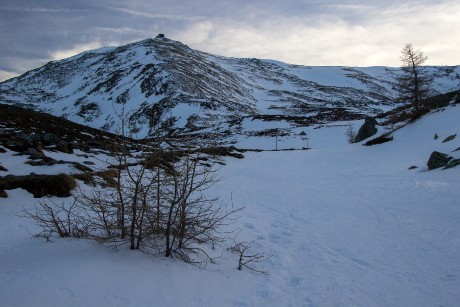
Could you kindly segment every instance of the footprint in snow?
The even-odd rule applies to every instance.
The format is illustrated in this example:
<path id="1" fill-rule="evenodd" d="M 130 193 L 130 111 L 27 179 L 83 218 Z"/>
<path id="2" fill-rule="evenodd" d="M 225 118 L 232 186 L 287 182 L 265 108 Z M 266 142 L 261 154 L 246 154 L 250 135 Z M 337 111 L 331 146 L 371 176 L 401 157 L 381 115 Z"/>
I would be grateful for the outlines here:
<path id="1" fill-rule="evenodd" d="M 255 227 L 253 224 L 249 223 L 244 223 L 243 226 L 248 229 L 254 229 Z"/>
<path id="2" fill-rule="evenodd" d="M 447 282 L 448 281 L 456 281 L 457 277 L 457 275 L 455 274 L 447 274 L 442 278 L 440 279 Z"/>
<path id="3" fill-rule="evenodd" d="M 289 284 L 291 286 L 297 286 L 301 285 L 301 284 L 303 280 L 303 278 L 295 276 L 291 278 Z"/>

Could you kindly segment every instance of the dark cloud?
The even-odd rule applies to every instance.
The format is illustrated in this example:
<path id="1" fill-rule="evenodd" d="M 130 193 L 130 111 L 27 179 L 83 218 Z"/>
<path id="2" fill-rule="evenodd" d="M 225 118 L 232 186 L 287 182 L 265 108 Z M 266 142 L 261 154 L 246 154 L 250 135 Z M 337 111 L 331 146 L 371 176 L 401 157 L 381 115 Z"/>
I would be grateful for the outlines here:
<path id="1" fill-rule="evenodd" d="M 450 58 L 460 43 L 458 31 L 451 31 L 449 39 L 441 40 L 441 31 L 445 38 L 445 30 L 460 28 L 460 5 L 453 0 L 435 1 L 355 0 L 334 1 L 294 0 L 283 1 L 251 0 L 217 1 L 213 0 L 167 1 L 128 0 L 124 1 L 106 0 L 95 1 L 91 0 L 68 1 L 56 0 L 3 0 L 0 5 L 0 80 L 42 65 L 48 61 L 93 47 L 122 44 L 154 36 L 161 31 L 171 38 L 180 40 L 194 48 L 230 56 L 268 57 L 307 65 L 373 65 L 388 65 L 390 56 L 377 51 L 384 45 L 392 53 L 398 53 L 397 48 L 410 41 L 438 52 L 437 46 L 445 46 L 443 57 L 447 64 L 452 64 Z M 422 28 L 424 19 L 432 23 L 430 28 Z M 360 54 L 361 50 L 368 50 L 373 56 Z"/>

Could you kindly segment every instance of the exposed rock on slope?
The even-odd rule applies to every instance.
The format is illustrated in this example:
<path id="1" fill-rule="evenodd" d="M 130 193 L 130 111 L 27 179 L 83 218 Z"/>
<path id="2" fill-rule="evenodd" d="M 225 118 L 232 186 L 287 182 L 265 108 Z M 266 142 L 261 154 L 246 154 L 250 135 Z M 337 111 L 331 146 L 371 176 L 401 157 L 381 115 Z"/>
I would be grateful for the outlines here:
<path id="1" fill-rule="evenodd" d="M 191 132 L 211 128 L 223 135 L 238 133 L 242 128 L 239 124 L 245 117 L 264 116 L 270 120 L 283 120 L 294 126 L 326 123 L 336 121 L 362 118 L 366 115 L 374 115 L 383 109 L 394 106 L 393 76 L 398 70 L 382 67 L 355 68 L 345 67 L 307 67 L 266 60 L 226 58 L 194 50 L 179 42 L 162 37 L 158 37 L 118 47 L 108 47 L 85 52 L 70 58 L 50 63 L 0 84 L 0 103 L 14 104 L 33 108 L 89 126 L 115 132 L 119 129 L 120 115 L 129 115 L 131 125 L 141 138 L 147 136 L 159 122 L 168 123 L 171 127 Z M 436 75 L 435 90 L 445 92 L 458 85 L 460 78 L 460 67 L 432 67 L 432 72 Z"/>
<path id="2" fill-rule="evenodd" d="M 364 124 L 361 126 L 358 132 L 354 141 L 357 143 L 370 137 L 376 134 L 378 130 L 377 129 L 376 127 L 378 124 L 374 117 L 366 117 Z"/>
<path id="3" fill-rule="evenodd" d="M 437 169 L 438 168 L 447 166 L 448 164 L 452 159 L 449 155 L 435 151 L 430 155 L 430 157 L 427 164 L 429 170 Z"/>

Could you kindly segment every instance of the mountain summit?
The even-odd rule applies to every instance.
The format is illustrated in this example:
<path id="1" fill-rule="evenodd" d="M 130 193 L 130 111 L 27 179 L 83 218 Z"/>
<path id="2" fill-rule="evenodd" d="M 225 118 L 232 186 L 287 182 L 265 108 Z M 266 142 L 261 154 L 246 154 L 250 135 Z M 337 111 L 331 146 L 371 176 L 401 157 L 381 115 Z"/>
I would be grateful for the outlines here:
<path id="1" fill-rule="evenodd" d="M 361 118 L 365 115 L 378 113 L 394 104 L 393 79 L 399 69 L 380 67 L 357 68 L 345 67 L 311 67 L 292 65 L 270 60 L 227 58 L 191 49 L 187 46 L 160 35 L 153 39 L 148 39 L 118 47 L 108 47 L 87 51 L 72 57 L 58 61 L 54 61 L 20 76 L 0 83 L 0 102 L 28 107 L 66 118 L 79 123 L 109 131 L 116 131 L 120 114 L 127 115 L 141 137 L 146 137 L 159 122 L 167 122 L 173 127 L 193 131 L 206 129 L 218 126 L 222 129 L 236 129 L 244 118 L 253 118 L 294 120 L 298 126 L 300 120 L 305 124 Z M 460 78 L 460 67 L 430 67 L 435 77 L 435 90 L 441 93 L 457 89 Z"/>

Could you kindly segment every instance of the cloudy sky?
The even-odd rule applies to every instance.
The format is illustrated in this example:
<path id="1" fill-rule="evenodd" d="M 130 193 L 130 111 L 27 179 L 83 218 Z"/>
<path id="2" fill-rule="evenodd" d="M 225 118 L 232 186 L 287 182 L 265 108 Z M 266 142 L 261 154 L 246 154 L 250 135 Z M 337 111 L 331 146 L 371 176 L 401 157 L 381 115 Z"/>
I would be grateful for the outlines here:
<path id="1" fill-rule="evenodd" d="M 399 53 L 405 43 L 412 43 L 429 57 L 428 65 L 460 65 L 460 0 L 419 0 L 415 1 L 379 0 L 286 0 L 282 1 L 276 0 L 123 0 L 0 0 L 0 81 L 15 76 L 42 65 L 51 60 L 61 59 L 83 51 L 109 45 L 115 46 L 155 36 L 162 32 L 169 38 L 180 41 L 195 49 L 226 56 L 276 59 L 293 64 L 318 65 L 372 66 L 378 65 L 400 66 Z"/>

